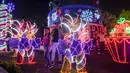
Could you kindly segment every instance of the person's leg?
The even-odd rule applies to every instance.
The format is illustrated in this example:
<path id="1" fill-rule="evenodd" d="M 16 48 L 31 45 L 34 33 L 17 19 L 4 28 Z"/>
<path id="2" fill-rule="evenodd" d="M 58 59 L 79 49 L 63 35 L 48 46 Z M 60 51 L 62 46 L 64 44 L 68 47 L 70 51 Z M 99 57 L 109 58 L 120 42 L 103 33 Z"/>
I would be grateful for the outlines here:
<path id="1" fill-rule="evenodd" d="M 44 66 L 47 67 L 49 66 L 47 54 L 48 53 L 48 49 L 47 51 L 48 47 L 44 45 L 44 56 L 47 61 L 47 64 Z M 46 49 L 46 50 L 45 51 L 45 49 Z"/>
<path id="2" fill-rule="evenodd" d="M 51 60 L 53 63 L 55 59 L 55 55 L 56 49 L 55 42 L 53 42 L 52 45 L 52 52 L 51 56 L 52 55 Z"/>
<path id="3" fill-rule="evenodd" d="M 47 57 L 45 56 L 46 54 L 46 50 L 47 48 L 44 44 L 43 48 L 44 46 L 44 57 Z"/>
<path id="4" fill-rule="evenodd" d="M 48 48 L 46 52 L 47 52 L 47 60 L 49 65 L 51 65 L 50 55 L 49 48 Z"/>
<path id="5" fill-rule="evenodd" d="M 103 40 L 102 45 L 102 53 L 104 53 L 105 49 L 105 42 Z"/>
<path id="6" fill-rule="evenodd" d="M 104 53 L 104 42 L 101 42 L 101 43 L 100 47 L 101 46 L 100 50 L 101 54 Z"/>

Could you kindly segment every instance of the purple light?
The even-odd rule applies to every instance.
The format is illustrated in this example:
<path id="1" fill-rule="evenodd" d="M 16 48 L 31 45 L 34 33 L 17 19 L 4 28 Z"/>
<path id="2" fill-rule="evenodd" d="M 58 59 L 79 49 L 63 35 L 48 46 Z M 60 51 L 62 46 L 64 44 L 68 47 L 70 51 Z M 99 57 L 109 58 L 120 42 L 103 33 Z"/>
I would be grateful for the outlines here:
<path id="1" fill-rule="evenodd" d="M 81 13 L 82 11 L 82 9 L 78 9 L 78 12 Z"/>
<path id="2" fill-rule="evenodd" d="M 66 46 L 66 44 L 64 40 L 58 40 L 58 44 L 57 47 L 60 53 L 61 54 L 65 54 Z"/>
<path id="3" fill-rule="evenodd" d="M 0 45 L 3 45 L 4 43 L 4 41 L 2 40 L 0 40 Z"/>
<path id="4" fill-rule="evenodd" d="M 36 38 L 30 42 L 33 48 L 40 48 L 41 42 L 41 38 Z"/>
<path id="5" fill-rule="evenodd" d="M 71 43 L 70 48 L 72 56 L 78 56 L 82 50 L 82 48 L 81 41 L 76 39 L 73 39 L 72 44 Z"/>
<path id="6" fill-rule="evenodd" d="M 13 12 L 15 10 L 15 6 L 14 3 L 8 3 L 8 6 L 7 6 L 9 13 Z"/>
<path id="7" fill-rule="evenodd" d="M 70 12 L 69 8 L 68 10 L 67 8 L 65 11 L 66 14 L 69 14 Z"/>
<path id="8" fill-rule="evenodd" d="M 17 38 L 12 38 L 10 39 L 9 40 L 9 44 L 12 49 L 18 49 L 19 41 Z"/>
<path id="9" fill-rule="evenodd" d="M 92 40 L 89 41 L 89 43 L 87 39 L 86 41 L 83 48 L 85 50 L 85 54 L 88 54 L 89 56 L 92 46 Z"/>
<path id="10" fill-rule="evenodd" d="M 29 47 L 29 43 L 27 38 L 21 38 L 21 41 L 19 43 L 19 49 L 27 49 L 25 48 Z"/>

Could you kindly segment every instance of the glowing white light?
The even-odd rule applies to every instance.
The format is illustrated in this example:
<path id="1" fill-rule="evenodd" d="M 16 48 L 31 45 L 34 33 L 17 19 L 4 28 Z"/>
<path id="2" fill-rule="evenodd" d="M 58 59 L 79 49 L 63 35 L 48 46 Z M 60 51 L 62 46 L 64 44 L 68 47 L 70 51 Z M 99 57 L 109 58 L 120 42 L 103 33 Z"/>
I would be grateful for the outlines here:
<path id="1" fill-rule="evenodd" d="M 93 15 L 92 10 L 91 12 L 88 8 L 88 10 L 83 10 L 80 16 L 81 16 L 81 17 L 86 23 L 93 22 Z"/>
<path id="2" fill-rule="evenodd" d="M 8 7 L 7 5 L 9 13 L 13 12 L 15 9 L 15 5 L 12 3 L 8 3 Z"/>
<path id="3" fill-rule="evenodd" d="M 95 11 L 94 15 L 97 20 L 98 18 L 99 20 L 100 16 L 99 10 L 95 10 Z"/>
<path id="4" fill-rule="evenodd" d="M 52 17 L 51 17 L 53 21 L 56 21 L 58 18 L 58 16 L 56 12 L 54 12 L 53 14 L 52 12 Z"/>

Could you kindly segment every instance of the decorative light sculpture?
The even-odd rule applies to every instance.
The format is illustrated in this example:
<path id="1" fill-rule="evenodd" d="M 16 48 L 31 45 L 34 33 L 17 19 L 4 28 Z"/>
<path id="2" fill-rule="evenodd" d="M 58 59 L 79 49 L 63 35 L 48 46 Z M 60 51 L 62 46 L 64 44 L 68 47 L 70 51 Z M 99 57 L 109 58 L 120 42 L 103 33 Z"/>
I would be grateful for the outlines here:
<path id="1" fill-rule="evenodd" d="M 8 12 L 10 13 L 14 11 L 15 10 L 15 6 L 14 3 L 8 3 L 7 8 L 8 6 Z"/>
<path id="2" fill-rule="evenodd" d="M 65 68 L 65 66 L 67 64 L 63 64 L 61 71 L 61 73 L 70 72 L 72 68 L 71 67 L 71 63 L 77 62 L 76 63 L 76 69 L 78 73 L 79 73 L 81 69 L 81 73 L 82 72 L 86 73 L 86 69 L 85 68 L 86 64 L 85 53 L 84 49 L 82 45 L 84 45 L 86 44 L 82 42 L 87 38 L 85 36 L 89 34 L 85 34 L 88 32 L 84 30 L 81 34 L 80 29 L 81 31 L 83 27 L 84 28 L 83 26 L 82 28 L 82 19 L 80 19 L 78 14 L 75 14 L 75 17 L 70 16 L 72 15 L 66 14 L 65 18 L 64 16 L 62 21 L 61 24 L 62 27 L 65 26 L 65 28 L 69 29 L 69 31 L 68 35 L 66 35 L 64 40 L 66 41 L 66 45 L 68 46 L 68 44 L 70 44 L 69 46 L 70 47 L 65 47 L 69 49 L 65 50 L 64 55 L 65 53 L 64 63 L 66 63 L 66 61 L 68 61 L 67 65 L 68 64 Z M 82 38 L 79 36 L 83 35 L 82 37 L 85 37 L 85 39 L 80 39 Z M 74 60 L 74 56 L 76 59 L 77 60 Z M 80 32 L 80 35 L 77 33 Z M 78 34 L 75 34 L 76 33 Z M 88 37 L 89 39 L 89 36 Z M 65 69 L 65 72 L 64 70 Z"/>
<path id="3" fill-rule="evenodd" d="M 125 20 L 125 18 L 120 18 L 117 23 L 121 23 L 116 25 L 115 26 L 110 33 L 110 37 L 105 39 L 106 41 L 106 43 L 109 49 L 109 51 L 114 61 L 120 63 L 130 63 L 130 55 L 128 54 L 130 54 L 129 50 L 130 50 L 129 48 L 130 44 L 130 32 L 129 34 L 130 27 L 129 29 L 130 25 L 130 21 L 129 20 Z"/>
<path id="4" fill-rule="evenodd" d="M 92 41 L 89 36 L 91 34 L 88 32 L 94 31 L 95 33 L 104 32 L 104 27 L 100 26 L 100 24 L 99 24 L 101 19 L 99 9 L 90 6 L 82 5 L 66 5 L 68 6 L 64 6 L 58 7 L 49 12 L 48 17 L 48 27 L 55 26 L 55 21 L 58 25 L 59 23 L 62 27 L 63 33 L 65 36 L 64 35 L 64 40 L 60 41 L 57 46 L 61 54 L 65 54 L 64 61 L 61 71 L 61 73 L 70 73 L 71 69 L 72 69 L 71 64 L 75 62 L 76 63 L 76 67 L 77 73 L 87 73 L 85 68 L 86 64 L 85 54 L 90 54 L 90 51 L 92 47 Z M 55 12 L 57 12 L 57 8 L 61 9 L 60 10 L 58 16 L 60 20 L 58 20 L 58 19 L 54 21 L 52 18 L 52 14 Z M 66 47 L 62 46 L 63 45 L 67 46 Z M 65 51 L 64 47 L 65 48 L 67 49 Z M 68 65 L 65 64 L 67 63 Z M 91 28 L 92 26 L 92 30 Z M 89 24 L 91 25 L 88 25 Z"/>
<path id="5" fill-rule="evenodd" d="M 58 18 L 58 16 L 56 12 L 54 12 L 53 14 L 52 12 L 52 17 L 51 17 L 53 21 L 56 21 Z"/>
<path id="6" fill-rule="evenodd" d="M 28 63 L 31 64 L 36 62 L 33 62 L 35 56 L 34 49 L 36 48 L 40 48 L 41 40 L 40 38 L 36 38 L 35 35 L 35 34 L 37 31 L 38 30 L 36 25 L 35 23 L 33 24 L 30 22 L 26 22 L 24 21 L 20 22 L 16 20 L 13 22 L 13 24 L 10 30 L 12 30 L 11 35 L 12 33 L 12 38 L 14 39 L 10 40 L 10 46 L 14 49 L 18 49 L 17 61 L 15 62 L 18 64 L 23 64 L 24 62 L 24 57 L 27 57 L 28 59 Z M 11 43 L 12 42 L 14 41 L 16 44 L 17 42 L 17 46 Z M 16 37 L 13 36 L 16 35 Z M 20 58 L 21 57 L 23 58 Z"/>
<path id="7" fill-rule="evenodd" d="M 81 18 L 83 18 L 83 19 L 86 23 L 86 24 L 90 22 L 93 22 L 93 12 L 92 11 L 88 9 L 89 10 L 83 10 L 81 14 Z"/>
<path id="8" fill-rule="evenodd" d="M 57 7 L 55 8 L 49 12 L 48 17 L 50 17 L 50 19 L 48 19 L 49 23 L 48 22 L 48 26 L 52 26 L 55 22 L 60 23 L 61 21 L 60 20 L 56 20 L 54 21 L 52 18 L 52 14 L 56 12 L 57 12 L 58 9 L 57 8 L 61 9 L 60 10 L 59 12 L 62 12 L 58 14 L 60 15 L 57 17 L 61 17 L 61 13 L 62 15 L 63 17 L 67 15 L 65 14 L 69 14 L 70 15 L 74 13 L 78 14 L 79 16 L 82 20 L 84 22 L 87 24 L 90 23 L 94 23 L 99 24 L 101 20 L 101 16 L 100 18 L 101 14 L 101 13 L 99 9 L 100 8 L 91 7 L 93 6 L 81 5 L 65 5 L 67 6 L 63 6 Z M 62 18 L 60 19 L 62 20 Z"/>
<path id="9" fill-rule="evenodd" d="M 1 39 L 0 43 L 1 41 L 0 47 L 0 51 L 5 50 L 7 49 L 6 40 L 7 33 L 9 28 L 10 24 L 8 24 L 9 20 L 8 22 L 9 18 L 8 17 L 7 5 L 3 4 L 0 4 L 0 41 Z"/>

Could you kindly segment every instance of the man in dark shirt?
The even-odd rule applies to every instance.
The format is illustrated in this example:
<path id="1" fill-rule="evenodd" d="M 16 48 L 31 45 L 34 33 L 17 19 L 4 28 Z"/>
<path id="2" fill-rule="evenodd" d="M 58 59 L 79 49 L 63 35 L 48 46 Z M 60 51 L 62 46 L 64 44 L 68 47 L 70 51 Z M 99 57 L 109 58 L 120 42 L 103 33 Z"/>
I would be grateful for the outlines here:
<path id="1" fill-rule="evenodd" d="M 51 54 L 52 56 L 51 59 L 53 65 L 54 63 L 56 50 L 58 51 L 58 55 L 59 61 L 62 61 L 62 54 L 60 54 L 57 48 L 57 46 L 59 38 L 59 33 L 58 28 L 57 26 L 54 30 L 53 28 L 52 35 L 52 44 L 51 49 L 52 47 L 51 51 L 52 49 L 52 54 Z"/>

